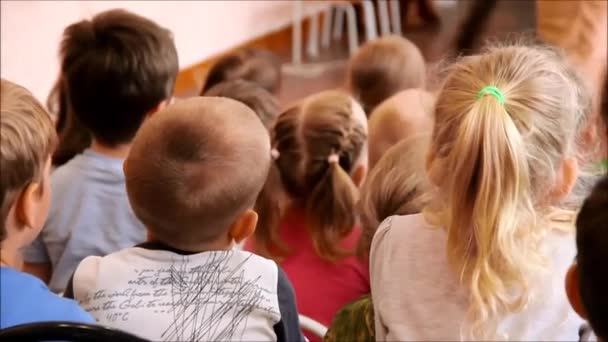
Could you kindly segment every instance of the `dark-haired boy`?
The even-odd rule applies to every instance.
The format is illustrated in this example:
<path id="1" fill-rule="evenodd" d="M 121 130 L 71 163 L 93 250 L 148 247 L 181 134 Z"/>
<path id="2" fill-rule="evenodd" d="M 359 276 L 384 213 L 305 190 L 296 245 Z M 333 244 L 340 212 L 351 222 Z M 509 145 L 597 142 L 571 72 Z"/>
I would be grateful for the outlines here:
<path id="1" fill-rule="evenodd" d="M 145 228 L 132 212 L 128 202 L 122 165 L 130 149 L 132 139 L 144 120 L 162 107 L 171 96 L 178 69 L 178 59 L 171 33 L 150 20 L 123 10 L 110 10 L 97 15 L 90 20 L 85 20 L 72 24 L 65 29 L 61 46 L 61 68 L 70 104 L 76 116 L 92 134 L 94 140 L 89 148 L 52 173 L 53 197 L 49 217 L 43 232 L 25 254 L 26 270 L 48 282 L 52 291 L 59 292 L 64 290 L 69 278 L 80 261 L 90 255 L 104 255 L 145 240 Z"/>

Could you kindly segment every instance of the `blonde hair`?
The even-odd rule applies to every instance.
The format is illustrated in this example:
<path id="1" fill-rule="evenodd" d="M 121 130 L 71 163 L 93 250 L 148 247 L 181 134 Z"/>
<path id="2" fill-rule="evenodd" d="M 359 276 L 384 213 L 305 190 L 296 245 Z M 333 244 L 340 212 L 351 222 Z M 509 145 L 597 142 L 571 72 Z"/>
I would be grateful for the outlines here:
<path id="1" fill-rule="evenodd" d="M 365 43 L 350 60 L 347 75 L 347 86 L 350 91 L 361 103 L 365 112 L 369 115 L 373 109 L 383 101 L 398 92 L 410 88 L 424 88 L 426 76 L 425 62 L 421 52 L 415 44 L 402 36 L 390 36 L 381 38 Z"/>
<path id="2" fill-rule="evenodd" d="M 294 204 L 306 208 L 307 225 L 316 253 L 323 258 L 333 261 L 349 253 L 338 248 L 338 243 L 351 232 L 355 223 L 355 205 L 358 198 L 358 190 L 351 178 L 350 174 L 362 160 L 367 158 L 365 146 L 367 135 L 365 116 L 354 100 L 344 93 L 337 91 L 326 91 L 307 98 L 303 102 L 280 115 L 271 133 L 273 146 L 276 156 L 267 181 L 256 206 L 259 216 L 259 222 L 255 237 L 255 248 L 258 253 L 278 260 L 289 254 L 289 248 L 277 237 L 281 213 L 277 194 L 283 189 Z M 339 159 L 333 162 L 328 158 L 334 154 Z"/>
<path id="3" fill-rule="evenodd" d="M 393 215 L 407 215 L 419 213 L 428 202 L 430 187 L 424 171 L 424 157 L 428 147 L 431 133 L 427 135 L 421 135 L 402 140 L 393 146 L 385 153 L 371 170 L 362 187 L 358 208 L 362 230 L 362 234 L 357 247 L 357 254 L 364 258 L 368 258 L 372 239 L 378 227 L 383 220 Z"/>
<path id="4" fill-rule="evenodd" d="M 369 165 L 371 169 L 386 151 L 402 139 L 421 134 L 430 134 L 433 122 L 433 116 L 434 96 L 430 93 L 421 89 L 408 89 L 393 96 L 381 103 L 372 113 L 369 117 L 368 123 L 369 135 Z"/>
<path id="5" fill-rule="evenodd" d="M 575 76 L 558 53 L 545 47 L 507 46 L 491 47 L 483 54 L 464 58 L 452 65 L 436 102 L 435 123 L 430 151 L 430 178 L 438 187 L 437 208 L 426 207 L 430 221 L 447 230 L 447 250 L 450 262 L 470 291 L 471 334 L 479 338 L 491 338 L 496 332 L 497 323 L 503 314 L 520 310 L 529 302 L 530 277 L 546 269 L 546 261 L 539 251 L 539 244 L 549 225 L 542 213 L 547 209 L 550 192 L 558 180 L 558 172 L 564 159 L 575 154 L 576 127 L 583 110 L 581 93 Z M 496 86 L 504 95 L 504 105 L 494 96 L 479 92 L 486 86 Z M 445 174 L 433 173 L 445 169 Z"/>
<path id="6" fill-rule="evenodd" d="M 53 124 L 50 116 L 41 104 L 27 89 L 2 78 L 0 85 L 0 105 L 1 109 L 0 122 L 0 184 L 1 188 L 0 195 L 0 241 L 4 240 L 6 234 L 5 226 L 8 213 L 22 190 L 30 183 L 41 181 L 46 163 L 56 146 L 57 138 Z"/>
<path id="7" fill-rule="evenodd" d="M 136 215 L 159 240 L 175 248 L 191 251 L 200 251 L 202 246 L 227 232 L 231 225 L 244 211 L 252 207 L 266 179 L 270 161 L 270 143 L 267 131 L 254 112 L 243 104 L 232 99 L 213 97 L 196 97 L 179 101 L 148 119 L 137 133 L 125 164 L 126 187 L 130 203 Z"/>

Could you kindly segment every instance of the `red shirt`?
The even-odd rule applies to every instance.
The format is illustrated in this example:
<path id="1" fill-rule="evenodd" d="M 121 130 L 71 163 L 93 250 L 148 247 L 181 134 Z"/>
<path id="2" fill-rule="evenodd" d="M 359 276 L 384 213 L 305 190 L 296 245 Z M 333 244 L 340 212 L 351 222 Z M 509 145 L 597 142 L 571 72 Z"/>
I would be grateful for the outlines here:
<path id="1" fill-rule="evenodd" d="M 279 231 L 280 237 L 291 250 L 291 254 L 282 262 L 281 266 L 292 283 L 295 291 L 299 313 L 309 317 L 329 327 L 334 316 L 340 308 L 366 294 L 370 293 L 369 269 L 367 260 L 363 261 L 355 256 L 349 256 L 335 263 L 323 260 L 314 250 L 306 225 L 306 219 L 300 211 L 292 210 L 282 220 Z M 362 231 L 357 226 L 341 243 L 342 249 L 354 251 Z M 252 251 L 252 244 L 250 240 L 245 246 L 246 250 Z M 311 341 L 319 341 L 319 339 L 306 334 Z"/>

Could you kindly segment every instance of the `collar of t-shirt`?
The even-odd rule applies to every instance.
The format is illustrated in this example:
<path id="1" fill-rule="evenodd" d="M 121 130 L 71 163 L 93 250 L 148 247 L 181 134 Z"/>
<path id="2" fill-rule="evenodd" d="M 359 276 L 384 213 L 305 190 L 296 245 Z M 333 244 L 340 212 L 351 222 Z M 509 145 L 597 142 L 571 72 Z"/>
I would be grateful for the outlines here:
<path id="1" fill-rule="evenodd" d="M 154 240 L 152 241 L 147 241 L 136 245 L 133 247 L 137 247 L 150 250 L 161 250 L 173 252 L 173 253 L 181 255 L 191 255 L 201 253 L 199 252 L 195 252 L 185 251 L 180 249 L 174 248 L 164 243 L 159 241 Z"/>

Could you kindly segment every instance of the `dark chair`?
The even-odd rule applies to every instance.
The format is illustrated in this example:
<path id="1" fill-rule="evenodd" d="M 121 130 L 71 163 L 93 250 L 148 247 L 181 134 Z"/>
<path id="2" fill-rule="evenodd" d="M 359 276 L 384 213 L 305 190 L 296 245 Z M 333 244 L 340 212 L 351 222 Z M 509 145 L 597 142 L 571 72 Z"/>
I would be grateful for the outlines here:
<path id="1" fill-rule="evenodd" d="M 126 332 L 98 325 L 69 322 L 58 322 L 40 322 L 24 324 L 3 329 L 0 330 L 0 341 L 56 341 L 101 342 L 113 341 L 130 342 L 151 342 Z"/>

